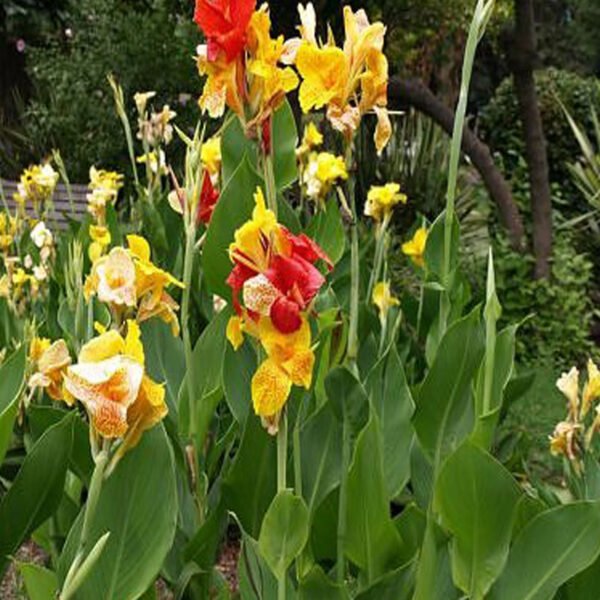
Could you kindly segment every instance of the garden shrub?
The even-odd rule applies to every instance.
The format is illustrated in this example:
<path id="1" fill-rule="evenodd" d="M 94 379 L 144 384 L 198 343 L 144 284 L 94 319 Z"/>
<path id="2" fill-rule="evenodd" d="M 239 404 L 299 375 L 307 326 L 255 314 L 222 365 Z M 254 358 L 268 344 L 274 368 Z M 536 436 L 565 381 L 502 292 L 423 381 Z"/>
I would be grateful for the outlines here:
<path id="1" fill-rule="evenodd" d="M 590 116 L 590 104 L 600 110 L 600 95 L 594 78 L 585 78 L 571 72 L 552 68 L 536 73 L 536 90 L 546 138 L 551 180 L 560 184 L 571 182 L 566 165 L 581 153 L 557 98 L 565 105 L 576 121 L 591 131 L 593 126 Z M 481 114 L 480 125 L 484 138 L 493 150 L 500 153 L 509 176 L 518 166 L 519 161 L 524 155 L 524 144 L 517 100 L 514 90 L 512 78 L 507 78 L 499 86 L 493 99 Z"/>
<path id="2" fill-rule="evenodd" d="M 548 365 L 583 364 L 592 344 L 589 336 L 593 312 L 589 296 L 592 279 L 593 264 L 587 255 L 579 252 L 573 242 L 573 234 L 561 231 L 555 238 L 553 254 L 552 275 L 551 280 L 533 280 L 531 276 L 534 262 L 534 256 L 513 251 L 503 235 L 495 235 L 494 253 L 497 283 L 501 303 L 503 308 L 502 319 L 506 322 L 521 322 L 516 348 L 518 363 L 529 366 L 543 364 Z"/>
<path id="3" fill-rule="evenodd" d="M 152 9 L 144 9 L 114 0 L 83 0 L 71 4 L 71 39 L 51 42 L 47 47 L 32 48 L 29 55 L 29 72 L 37 91 L 36 97 L 27 108 L 24 122 L 26 135 L 32 145 L 32 154 L 40 156 L 50 148 L 59 148 L 72 180 L 87 181 L 89 166 L 93 164 L 124 170 L 128 168 L 126 144 L 121 125 L 115 113 L 113 97 L 106 78 L 108 73 L 114 73 L 124 90 L 127 108 L 131 111 L 130 118 L 135 123 L 132 95 L 138 91 L 156 90 L 158 95 L 153 101 L 158 109 L 166 102 L 177 112 L 179 126 L 194 125 L 199 111 L 194 100 L 200 88 L 192 55 L 200 36 L 191 20 L 174 17 L 167 2 L 162 0 L 152 3 Z"/>

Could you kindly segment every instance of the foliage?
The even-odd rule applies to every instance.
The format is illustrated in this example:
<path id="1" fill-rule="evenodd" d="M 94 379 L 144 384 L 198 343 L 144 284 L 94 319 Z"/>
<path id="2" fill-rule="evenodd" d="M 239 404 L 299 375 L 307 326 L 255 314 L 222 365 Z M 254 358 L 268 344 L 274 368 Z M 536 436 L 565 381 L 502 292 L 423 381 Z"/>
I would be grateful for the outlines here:
<path id="1" fill-rule="evenodd" d="M 600 507 L 598 500 L 559 498 L 534 481 L 523 482 L 494 456 L 495 432 L 506 402 L 514 395 L 517 324 L 499 320 L 519 302 L 498 296 L 496 281 L 513 275 L 488 252 L 484 289 L 473 298 L 460 254 L 474 246 L 462 241 L 456 187 L 470 73 L 478 42 L 491 15 L 493 0 L 478 0 L 467 40 L 461 101 L 447 159 L 445 207 L 424 224 L 402 248 L 404 267 L 412 269 L 416 289 L 396 297 L 392 288 L 390 232 L 393 214 L 403 212 L 410 201 L 393 180 L 369 189 L 364 210 L 358 212 L 355 131 L 374 109 L 379 122 L 374 141 L 381 150 L 391 135 L 380 79 L 388 77 L 378 38 L 385 34 L 382 22 L 369 25 L 368 35 L 353 36 L 364 17 L 346 10 L 348 53 L 319 45 L 305 21 L 304 64 L 299 51 L 295 70 L 281 61 L 284 46 L 271 40 L 266 10 L 242 2 L 233 29 L 225 17 L 199 19 L 217 59 L 201 48 L 197 62 L 206 75 L 201 104 L 213 118 L 225 117 L 217 138 L 206 139 L 203 118 L 190 136 L 179 130 L 186 156 L 160 159 L 174 132 L 171 111 L 151 112 L 146 95 L 135 97 L 142 131 L 142 166 L 136 161 L 126 98 L 116 81 L 111 82 L 135 181 L 130 220 L 113 210 L 123 179 L 118 173 L 93 170 L 87 217 L 57 237 L 56 258 L 48 267 L 49 302 L 37 312 L 13 310 L 13 289 L 30 280 L 10 271 L 24 259 L 16 225 L 40 218 L 51 201 L 57 173 L 46 163 L 23 175 L 18 212 L 4 219 L 2 310 L 22 326 L 4 331 L 0 377 L 0 447 L 9 459 L 0 463 L 0 571 L 30 535 L 49 553 L 49 570 L 28 572 L 28 585 L 62 598 L 142 598 L 159 576 L 181 599 L 231 598 L 215 565 L 229 526 L 239 535 L 238 577 L 241 600 L 338 599 L 545 598 L 590 589 L 586 569 L 597 569 Z M 328 106 L 319 127 L 338 143 L 322 163 L 317 159 L 329 145 L 317 129 L 299 136 L 285 94 L 299 86 L 305 112 L 313 117 L 312 98 Z M 564 287 L 589 270 L 586 259 L 567 252 L 554 273 Z M 552 286 L 531 288 L 547 306 L 567 299 Z M 332 56 L 350 78 L 321 77 Z M 582 307 L 574 301 L 566 308 L 581 318 Z M 229 6 L 212 4 L 210 15 L 226 12 Z M 284 192 L 298 184 L 300 201 Z M 559 322 L 564 337 L 579 335 Z"/>
<path id="2" fill-rule="evenodd" d="M 550 364 L 559 365 L 567 361 L 580 362 L 591 349 L 590 330 L 593 312 L 588 292 L 592 283 L 592 262 L 588 256 L 578 252 L 571 233 L 562 231 L 555 237 L 551 280 L 531 280 L 532 256 L 511 250 L 505 238 L 496 234 L 494 245 L 498 287 L 502 290 L 503 318 L 506 322 L 516 322 L 521 323 L 517 346 L 518 361 L 525 365 Z"/>
<path id="3" fill-rule="evenodd" d="M 189 22 L 169 13 L 167 2 L 154 2 L 151 9 L 140 10 L 116 0 L 86 1 L 72 3 L 69 22 L 73 37 L 65 40 L 51 41 L 49 45 L 29 49 L 28 68 L 37 93 L 26 110 L 23 121 L 24 133 L 30 145 L 28 154 L 21 157 L 21 162 L 29 161 L 31 156 L 40 156 L 49 148 L 59 148 L 72 181 L 86 181 L 90 163 L 125 171 L 127 153 L 119 122 L 115 117 L 113 99 L 105 76 L 113 72 L 120 82 L 128 99 L 137 91 L 157 90 L 156 109 L 167 103 L 180 115 L 180 126 L 187 127 L 192 124 L 195 111 L 193 98 L 197 91 L 191 57 L 197 36 Z"/>
<path id="4" fill-rule="evenodd" d="M 568 179 L 567 163 L 571 162 L 579 153 L 579 148 L 571 133 L 569 124 L 560 105 L 560 101 L 587 132 L 591 132 L 593 127 L 590 117 L 590 105 L 600 109 L 600 95 L 594 79 L 582 77 L 574 73 L 552 69 L 536 72 L 536 89 L 547 145 L 551 181 L 563 186 Z M 498 88 L 493 99 L 481 114 L 480 123 L 483 135 L 494 151 L 501 153 L 505 168 L 509 176 L 513 173 L 524 154 L 524 147 L 517 101 L 514 91 L 512 79 L 508 77 Z"/>

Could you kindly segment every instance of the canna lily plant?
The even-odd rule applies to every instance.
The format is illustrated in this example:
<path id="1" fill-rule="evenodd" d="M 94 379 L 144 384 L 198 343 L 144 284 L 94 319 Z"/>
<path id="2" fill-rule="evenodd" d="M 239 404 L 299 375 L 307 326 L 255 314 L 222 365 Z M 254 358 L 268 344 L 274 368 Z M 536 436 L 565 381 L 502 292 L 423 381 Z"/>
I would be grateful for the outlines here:
<path id="1" fill-rule="evenodd" d="M 471 299 L 460 259 L 460 230 L 453 206 L 469 83 L 475 51 L 493 9 L 492 0 L 477 0 L 466 47 L 461 94 L 452 146 L 446 209 L 432 224 L 419 216 L 406 232 L 398 231 L 414 201 L 404 193 L 401 181 L 376 181 L 365 193 L 357 183 L 357 137 L 366 120 L 375 119 L 374 151 L 381 155 L 394 127 L 387 108 L 388 69 L 383 22 L 370 22 L 365 11 L 343 6 L 344 40 L 338 47 L 330 30 L 318 32 L 314 5 L 298 6 L 298 38 L 287 40 L 275 34 L 268 7 L 249 0 L 196 0 L 194 19 L 205 37 L 195 56 L 202 83 L 197 130 L 181 132 L 171 108 L 153 109 L 154 92 L 136 93 L 137 142 L 129 123 L 122 88 L 110 78 L 129 148 L 132 178 L 95 165 L 90 170 L 87 217 L 59 234 L 40 218 L 57 182 L 48 165 L 29 171 L 22 183 L 25 199 L 16 214 L 0 213 L 2 357 L 0 364 L 0 573 L 25 541 L 33 540 L 47 555 L 46 565 L 17 564 L 31 598 L 126 600 L 154 596 L 158 579 L 178 598 L 264 600 L 489 598 L 493 600 L 594 597 L 600 552 L 600 492 L 597 485 L 598 368 L 590 361 L 587 384 L 581 391 L 576 368 L 558 381 L 568 403 L 567 415 L 550 438 L 550 450 L 563 459 L 568 487 L 560 493 L 501 462 L 496 431 L 505 399 L 524 387 L 514 367 L 515 326 L 498 329 L 501 312 L 490 252 L 485 298 Z M 46 268 L 47 301 L 31 303 L 36 266 Z M 224 547 L 235 563 L 235 590 L 226 583 L 220 559 Z M 304 123 L 300 140 L 288 94 L 297 90 Z M 183 164 L 173 163 L 165 148 L 178 142 L 186 146 Z"/>

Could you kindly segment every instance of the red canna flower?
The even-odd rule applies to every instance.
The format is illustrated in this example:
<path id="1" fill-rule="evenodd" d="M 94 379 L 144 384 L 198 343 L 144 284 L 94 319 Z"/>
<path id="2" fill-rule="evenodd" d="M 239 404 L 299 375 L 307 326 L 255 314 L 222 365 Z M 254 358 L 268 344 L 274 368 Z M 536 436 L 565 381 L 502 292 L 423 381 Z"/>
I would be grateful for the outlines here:
<path id="1" fill-rule="evenodd" d="M 211 220 L 214 209 L 219 198 L 219 192 L 213 185 L 210 174 L 206 170 L 204 173 L 197 214 L 197 221 L 207 225 Z"/>
<path id="2" fill-rule="evenodd" d="M 234 60 L 242 53 L 246 40 L 246 31 L 255 6 L 255 0 L 196 0 L 194 20 L 203 31 L 207 40 L 208 52 L 208 61 L 215 61 L 220 50 L 224 52 L 228 63 Z"/>
<path id="3" fill-rule="evenodd" d="M 264 201 L 260 191 L 256 194 L 257 206 L 252 220 L 237 231 L 235 241 L 230 251 L 234 266 L 227 280 L 232 292 L 234 308 L 239 315 L 243 312 L 239 298 L 242 293 L 245 311 L 255 321 L 261 316 L 268 316 L 276 329 L 285 334 L 296 332 L 303 325 L 302 313 L 308 310 L 311 303 L 325 282 L 325 278 L 314 264 L 322 259 L 331 270 L 333 264 L 323 250 L 312 240 L 303 234 L 295 235 L 276 222 L 273 214 L 264 208 Z"/>

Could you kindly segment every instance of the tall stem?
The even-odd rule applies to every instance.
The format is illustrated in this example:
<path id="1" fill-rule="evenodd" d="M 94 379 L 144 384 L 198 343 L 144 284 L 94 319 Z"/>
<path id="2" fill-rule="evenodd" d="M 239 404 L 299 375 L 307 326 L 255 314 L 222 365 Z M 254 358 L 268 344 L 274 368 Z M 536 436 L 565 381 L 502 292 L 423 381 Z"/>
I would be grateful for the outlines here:
<path id="1" fill-rule="evenodd" d="M 277 489 L 278 493 L 286 490 L 287 470 L 287 447 L 288 425 L 285 407 L 282 412 L 281 419 L 277 436 Z M 278 600 L 285 600 L 286 596 L 286 573 L 278 580 Z"/>
<path id="2" fill-rule="evenodd" d="M 189 324 L 191 289 L 195 243 L 195 227 L 193 223 L 193 217 L 189 215 L 189 222 L 186 228 L 186 242 L 184 260 L 184 269 L 183 280 L 184 286 L 182 300 L 181 319 L 182 333 L 184 345 L 184 351 L 186 366 L 186 377 L 188 398 L 189 414 L 190 419 L 188 433 L 192 438 L 196 432 L 196 423 L 194 407 L 194 394 L 195 386 L 194 375 L 193 354 Z"/>
<path id="3" fill-rule="evenodd" d="M 358 225 L 356 209 L 355 188 L 354 178 L 351 175 L 348 179 L 348 198 L 349 206 L 352 214 L 351 233 L 351 281 L 349 315 L 349 326 L 347 346 L 347 362 L 349 367 L 353 372 L 357 373 L 358 339 L 359 295 L 360 277 L 359 247 L 358 236 Z M 352 143 L 348 143 L 346 150 L 346 168 L 350 174 L 353 164 Z"/>
<path id="4" fill-rule="evenodd" d="M 105 445 L 102 450 L 96 457 L 95 466 L 90 483 L 78 548 L 73 561 L 66 576 L 63 586 L 63 590 L 68 590 L 80 567 L 86 555 L 91 526 L 96 510 L 100 495 L 105 472 L 109 457 L 109 448 Z"/>

